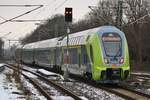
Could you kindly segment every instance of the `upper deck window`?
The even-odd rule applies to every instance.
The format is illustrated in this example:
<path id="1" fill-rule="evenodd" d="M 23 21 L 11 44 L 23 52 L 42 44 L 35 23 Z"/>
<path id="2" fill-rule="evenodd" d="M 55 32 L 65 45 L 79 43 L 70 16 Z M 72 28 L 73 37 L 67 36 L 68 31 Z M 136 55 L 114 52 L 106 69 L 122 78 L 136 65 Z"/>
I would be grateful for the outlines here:
<path id="1" fill-rule="evenodd" d="M 102 35 L 102 40 L 104 49 L 106 56 L 112 57 L 117 56 L 115 57 L 120 56 L 121 56 L 121 50 L 122 52 L 121 45 L 121 37 L 116 33 L 106 33 Z"/>

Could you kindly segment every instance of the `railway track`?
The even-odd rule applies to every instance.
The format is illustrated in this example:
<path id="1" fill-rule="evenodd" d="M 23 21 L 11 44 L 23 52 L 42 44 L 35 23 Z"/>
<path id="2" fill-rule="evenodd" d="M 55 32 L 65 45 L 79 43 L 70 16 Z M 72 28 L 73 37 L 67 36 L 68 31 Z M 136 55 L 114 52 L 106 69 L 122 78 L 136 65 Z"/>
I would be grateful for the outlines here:
<path id="1" fill-rule="evenodd" d="M 86 81 L 81 79 L 82 80 L 78 80 L 77 78 L 77 81 L 81 83 L 82 82 L 86 84 L 90 84 L 88 85 L 92 87 L 90 88 L 95 88 L 93 87 L 98 88 L 104 90 L 112 94 L 118 95 L 118 96 L 128 100 L 148 100 L 150 99 L 150 95 L 146 94 L 143 93 L 130 88 L 125 86 L 113 86 L 115 87 L 111 86 L 107 86 L 100 84 L 96 84 L 93 82 Z M 64 87 L 66 87 L 65 89 L 67 89 L 67 87 L 69 87 L 69 86 L 67 83 L 66 86 L 65 85 L 58 82 L 56 83 Z M 86 95 L 87 94 L 83 94 L 80 92 L 75 92 L 79 94 L 75 95 L 78 97 L 77 95 L 82 94 L 82 95 Z M 74 83 L 70 83 L 74 85 L 70 86 L 70 87 L 75 87 L 76 87 Z M 76 98 L 76 100 L 80 100 L 81 98 L 78 99 L 79 98 L 74 97 L 72 98 Z M 22 69 L 25 70 L 28 72 L 31 72 L 27 70 L 28 69 Z M 43 76 L 40 78 L 45 79 L 45 77 Z M 65 82 L 68 83 L 70 82 Z M 31 73 L 33 73 L 32 71 Z M 38 73 L 37 75 L 39 75 Z M 59 88 L 61 88 L 60 86 Z"/>
<path id="2" fill-rule="evenodd" d="M 131 75 L 137 76 L 141 76 L 150 78 L 150 74 L 142 73 L 143 74 L 139 73 L 131 73 Z"/>
<path id="3" fill-rule="evenodd" d="M 136 91 L 133 89 L 127 88 L 129 87 L 119 86 L 111 87 L 113 86 L 100 86 L 99 88 L 103 89 L 110 92 L 122 97 L 125 99 L 130 100 L 149 100 L 150 99 L 150 95 L 137 91 Z"/>
<path id="4" fill-rule="evenodd" d="M 129 86 L 123 84 L 119 85 L 113 85 L 115 86 L 109 85 L 97 84 L 94 82 L 90 81 L 90 82 L 86 80 L 82 79 L 79 79 L 77 78 L 78 81 L 83 82 L 86 84 L 87 84 L 96 88 L 98 88 L 104 90 L 108 92 L 119 96 L 127 100 L 150 100 L 150 95 L 148 94 L 146 94 L 140 91 L 135 90 L 133 87 L 129 87 Z"/>
<path id="5" fill-rule="evenodd" d="M 60 86 L 65 87 L 65 89 L 73 91 L 75 93 L 77 94 L 75 95 L 80 95 L 84 96 L 84 97 L 89 99 L 90 100 L 101 100 L 99 99 L 106 100 L 106 99 L 111 100 L 113 98 L 115 100 L 120 100 L 123 98 L 116 96 L 118 95 L 115 95 L 111 93 L 111 94 L 106 91 L 101 90 L 96 87 L 91 86 L 93 85 L 88 85 L 88 84 L 83 82 L 79 80 L 73 79 L 71 77 L 71 81 L 70 79 L 66 81 L 65 80 L 63 81 L 55 80 L 54 79 L 55 83 L 59 84 Z M 24 70 L 28 71 L 27 72 L 29 71 L 25 69 L 29 69 L 32 71 L 31 74 L 34 70 L 34 73 L 38 71 L 30 68 L 27 67 L 29 66 L 23 66 Z M 49 78 L 49 77 L 47 77 L 43 75 L 43 77 Z M 50 78 L 51 79 L 49 80 L 53 80 L 53 79 Z M 81 99 L 76 99 L 79 100 Z"/>
<path id="6" fill-rule="evenodd" d="M 109 85 L 97 84 L 94 82 L 86 82 L 88 81 L 81 79 L 83 80 L 79 80 L 86 83 L 97 88 L 107 91 L 113 94 L 115 94 L 127 100 L 150 100 L 150 95 L 142 92 L 140 91 L 135 90 L 133 87 L 129 86 L 126 86 L 129 84 L 124 85 L 126 84 L 116 85 L 112 86 L 114 85 Z"/>
<path id="7" fill-rule="evenodd" d="M 64 93 L 65 97 L 66 95 L 71 97 L 75 100 L 82 100 L 82 98 L 81 98 L 77 95 L 71 91 L 69 90 L 68 90 L 62 86 L 61 86 L 58 84 L 46 78 L 45 77 L 38 74 L 34 72 L 30 71 L 26 69 L 21 68 L 22 71 L 28 72 L 36 76 L 47 83 L 48 84 L 54 86 L 56 90 L 61 91 L 63 95 Z M 50 95 L 50 92 L 49 94 L 48 89 L 44 89 L 44 86 L 38 82 L 39 80 L 31 78 L 20 71 L 20 73 L 34 85 L 43 95 L 44 96 L 49 100 L 53 100 L 52 95 Z M 16 71 L 18 70 L 16 69 L 18 68 L 14 67 L 14 65 L 7 65 L 6 67 L 10 68 Z"/>
<path id="8" fill-rule="evenodd" d="M 136 81 L 139 81 L 140 83 L 149 84 L 150 86 L 150 74 L 144 73 L 131 73 L 131 78 Z"/>

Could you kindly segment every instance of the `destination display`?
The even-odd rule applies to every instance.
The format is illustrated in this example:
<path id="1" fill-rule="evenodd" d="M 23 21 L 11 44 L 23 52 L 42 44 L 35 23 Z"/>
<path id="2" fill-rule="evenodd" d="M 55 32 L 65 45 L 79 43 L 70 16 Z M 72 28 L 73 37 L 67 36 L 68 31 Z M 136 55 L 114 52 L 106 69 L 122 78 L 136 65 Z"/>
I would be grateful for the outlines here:
<path id="1" fill-rule="evenodd" d="M 112 34 L 106 34 L 102 36 L 102 40 L 105 42 L 106 41 L 116 41 L 116 42 L 121 40 L 120 36 L 117 35 L 119 34 L 114 33 Z"/>
<path id="2" fill-rule="evenodd" d="M 105 41 L 120 41 L 121 40 L 120 37 L 103 37 L 102 40 Z"/>

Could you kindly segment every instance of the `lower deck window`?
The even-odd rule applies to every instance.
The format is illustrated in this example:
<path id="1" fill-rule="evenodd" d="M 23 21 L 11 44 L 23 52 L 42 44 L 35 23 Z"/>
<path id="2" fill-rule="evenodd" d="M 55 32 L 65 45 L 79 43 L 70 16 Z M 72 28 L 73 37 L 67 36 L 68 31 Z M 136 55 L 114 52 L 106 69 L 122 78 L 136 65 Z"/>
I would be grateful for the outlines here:
<path id="1" fill-rule="evenodd" d="M 68 51 L 69 51 L 68 62 L 70 64 L 78 64 L 77 58 L 78 60 L 78 55 L 77 48 L 69 48 Z M 64 52 L 64 63 L 67 64 L 67 49 L 65 49 Z"/>

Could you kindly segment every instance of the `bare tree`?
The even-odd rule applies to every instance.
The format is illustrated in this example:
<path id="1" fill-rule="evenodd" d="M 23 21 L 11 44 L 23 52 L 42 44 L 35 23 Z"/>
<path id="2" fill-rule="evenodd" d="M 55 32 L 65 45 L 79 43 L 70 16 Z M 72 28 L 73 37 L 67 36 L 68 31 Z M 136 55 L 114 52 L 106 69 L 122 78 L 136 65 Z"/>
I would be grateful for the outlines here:
<path id="1" fill-rule="evenodd" d="M 127 7 L 125 11 L 125 14 L 128 20 L 127 26 L 128 27 L 124 28 L 124 32 L 125 30 L 127 34 L 126 34 L 128 38 L 128 42 L 131 50 L 130 54 L 134 56 L 133 59 L 137 61 L 135 62 L 138 62 L 138 66 L 142 66 L 142 62 L 144 58 L 148 58 L 144 56 L 146 52 L 142 52 L 147 48 L 144 41 L 142 40 L 148 38 L 146 34 L 150 32 L 148 27 L 147 27 L 149 23 L 146 23 L 149 22 L 149 19 L 146 19 L 150 16 L 148 16 L 149 12 L 148 11 L 150 10 L 149 5 L 150 4 L 149 0 L 126 0 L 125 4 Z M 147 22 L 145 23 L 146 20 Z"/>
<path id="2" fill-rule="evenodd" d="M 66 33 L 66 24 L 64 18 L 64 16 L 62 15 L 58 14 L 51 17 L 51 18 L 46 21 L 48 22 L 45 22 L 45 23 L 41 25 L 29 35 L 27 35 L 23 40 L 22 38 L 22 43 L 24 43 L 24 44 L 37 41 L 42 40 L 48 39 L 56 37 L 61 36 Z"/>

